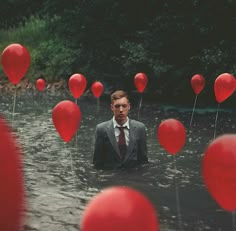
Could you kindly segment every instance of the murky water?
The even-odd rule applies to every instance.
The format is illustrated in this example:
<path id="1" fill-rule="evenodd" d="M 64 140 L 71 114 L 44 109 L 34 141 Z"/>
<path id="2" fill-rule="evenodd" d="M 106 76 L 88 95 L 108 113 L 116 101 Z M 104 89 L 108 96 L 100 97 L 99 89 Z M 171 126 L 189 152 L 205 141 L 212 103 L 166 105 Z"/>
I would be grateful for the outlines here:
<path id="1" fill-rule="evenodd" d="M 24 171 L 26 187 L 27 205 L 25 230 L 60 231 L 72 231 L 79 230 L 80 219 L 87 202 L 104 187 L 118 185 L 125 185 L 130 186 L 142 192 L 146 195 L 153 204 L 157 211 L 161 230 L 179 230 L 179 221 L 183 230 L 199 231 L 204 230 L 225 231 L 232 230 L 232 219 L 231 214 L 220 209 L 208 193 L 202 180 L 201 171 L 201 157 L 207 145 L 213 138 L 216 112 L 212 110 L 200 110 L 196 109 L 190 130 L 188 130 L 192 110 L 163 106 L 156 104 L 149 104 L 144 101 L 140 113 L 140 120 L 146 124 L 148 131 L 148 147 L 150 164 L 136 169 L 117 171 L 98 171 L 93 168 L 92 163 L 94 130 L 97 123 L 111 118 L 112 114 L 109 108 L 109 101 L 105 100 L 100 102 L 99 115 L 97 115 L 97 100 L 91 96 L 79 98 L 78 103 L 82 112 L 82 121 L 76 137 L 69 143 L 63 142 L 56 131 L 52 122 L 51 113 L 54 106 L 62 100 L 67 99 L 74 101 L 74 99 L 66 93 L 61 93 L 53 96 L 45 93 L 35 94 L 28 92 L 16 97 L 16 104 L 14 122 L 12 118 L 13 96 L 6 97 L 1 96 L 0 105 L 1 111 L 13 126 L 23 150 L 24 154 Z M 175 156 L 177 169 L 175 172 L 174 163 L 175 159 L 162 148 L 157 141 L 156 134 L 157 127 L 163 119 L 178 118 L 186 127 L 188 132 L 186 143 L 182 151 Z M 235 131 L 235 112 L 225 111 L 219 111 L 216 135 Z M 132 105 L 130 117 L 137 119 L 138 111 L 138 102 Z M 177 211 L 176 196 L 176 188 L 179 193 L 179 206 Z"/>

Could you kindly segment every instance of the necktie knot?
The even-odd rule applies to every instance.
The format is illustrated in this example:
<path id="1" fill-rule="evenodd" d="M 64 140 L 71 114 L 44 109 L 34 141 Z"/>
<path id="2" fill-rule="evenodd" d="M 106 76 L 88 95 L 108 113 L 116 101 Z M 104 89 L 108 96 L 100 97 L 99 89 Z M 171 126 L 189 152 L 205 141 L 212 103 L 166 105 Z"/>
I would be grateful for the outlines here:
<path id="1" fill-rule="evenodd" d="M 118 127 L 120 131 L 124 131 L 125 128 L 126 130 L 127 126 L 121 126 L 119 127 Z"/>

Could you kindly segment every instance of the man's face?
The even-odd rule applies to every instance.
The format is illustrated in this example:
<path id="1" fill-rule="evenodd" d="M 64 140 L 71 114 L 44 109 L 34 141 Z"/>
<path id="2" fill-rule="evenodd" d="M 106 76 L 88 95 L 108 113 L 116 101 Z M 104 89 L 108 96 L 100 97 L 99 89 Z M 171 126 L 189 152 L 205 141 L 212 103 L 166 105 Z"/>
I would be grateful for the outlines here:
<path id="1" fill-rule="evenodd" d="M 121 98 L 113 101 L 113 103 L 111 105 L 111 110 L 112 110 L 116 120 L 121 125 L 127 121 L 127 116 L 130 108 L 130 104 L 127 98 L 125 97 Z"/>

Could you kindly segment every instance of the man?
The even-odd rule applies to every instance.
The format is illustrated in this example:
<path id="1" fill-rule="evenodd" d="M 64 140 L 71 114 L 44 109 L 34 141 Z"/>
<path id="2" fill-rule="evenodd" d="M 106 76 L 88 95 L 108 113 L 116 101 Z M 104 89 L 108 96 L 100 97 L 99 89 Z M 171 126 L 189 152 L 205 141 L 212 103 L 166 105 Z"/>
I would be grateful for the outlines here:
<path id="1" fill-rule="evenodd" d="M 98 124 L 96 128 L 95 137 L 95 147 L 93 161 L 95 168 L 102 169 L 128 168 L 137 166 L 137 165 L 148 162 L 147 153 L 146 134 L 145 125 L 142 123 L 128 118 L 128 113 L 130 109 L 130 103 L 127 95 L 125 91 L 119 90 L 111 94 L 111 109 L 114 115 L 112 119 L 108 121 Z"/>

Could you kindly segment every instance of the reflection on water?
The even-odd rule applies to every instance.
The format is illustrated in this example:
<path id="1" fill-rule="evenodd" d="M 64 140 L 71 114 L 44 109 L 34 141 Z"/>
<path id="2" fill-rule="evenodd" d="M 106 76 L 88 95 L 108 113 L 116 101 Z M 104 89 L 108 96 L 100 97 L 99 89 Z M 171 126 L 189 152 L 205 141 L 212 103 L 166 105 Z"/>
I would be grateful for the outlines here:
<path id="1" fill-rule="evenodd" d="M 62 100 L 66 99 L 75 100 L 65 93 L 57 96 L 26 93 L 22 96 L 17 96 L 14 120 L 13 126 L 23 150 L 24 154 L 24 172 L 26 184 L 27 205 L 25 230 L 44 230 L 73 231 L 78 230 L 81 216 L 87 202 L 97 193 L 105 187 L 116 185 L 125 185 L 130 186 L 140 191 L 149 198 L 158 212 L 159 221 L 161 226 L 161 230 L 179 230 L 176 203 L 176 186 L 178 187 L 183 230 L 215 230 L 232 230 L 231 214 L 221 210 L 205 189 L 201 175 L 201 158 L 208 143 L 213 139 L 214 131 L 215 111 L 196 110 L 194 116 L 191 129 L 188 133 L 186 143 L 182 151 L 176 155 L 177 171 L 174 170 L 174 158 L 161 148 L 156 138 L 156 131 L 157 127 L 163 119 L 172 118 L 179 119 L 188 129 L 192 110 L 181 109 L 173 107 L 165 107 L 144 102 L 140 114 L 140 120 L 146 124 L 148 131 L 148 145 L 150 164 L 132 170 L 108 171 L 95 170 L 91 164 L 93 151 L 94 130 L 97 123 L 111 118 L 111 113 L 109 109 L 109 101 L 103 100 L 100 104 L 100 112 L 97 116 L 97 101 L 92 97 L 84 97 L 78 100 L 82 113 L 81 127 L 77 133 L 77 138 L 68 143 L 63 142 L 56 131 L 52 123 L 51 114 L 53 107 Z M 231 133 L 235 130 L 234 112 L 220 111 L 219 113 L 217 130 L 216 134 Z M 11 124 L 13 97 L 2 97 L 0 104 L 2 112 Z M 138 115 L 138 104 L 133 106 L 129 116 L 135 119 Z M 176 175 L 176 183 L 174 178 Z"/>

